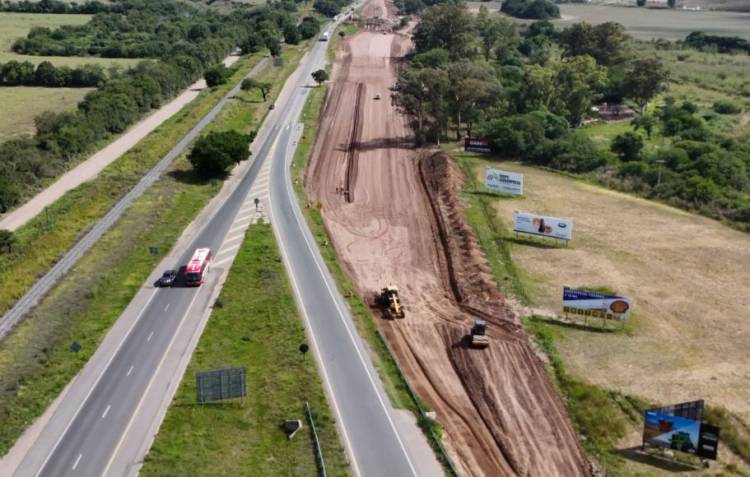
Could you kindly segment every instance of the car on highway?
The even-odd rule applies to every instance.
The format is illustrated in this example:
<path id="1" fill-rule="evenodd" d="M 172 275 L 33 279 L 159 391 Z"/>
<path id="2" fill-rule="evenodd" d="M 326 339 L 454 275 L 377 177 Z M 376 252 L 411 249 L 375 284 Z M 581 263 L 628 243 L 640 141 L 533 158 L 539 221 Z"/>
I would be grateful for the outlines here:
<path id="1" fill-rule="evenodd" d="M 374 97 L 375 100 L 379 100 L 381 99 L 381 95 L 380 94 L 376 94 Z"/>
<path id="2" fill-rule="evenodd" d="M 169 287 L 173 286 L 178 274 L 176 270 L 166 270 L 163 274 L 157 281 L 157 286 L 162 287 Z"/>

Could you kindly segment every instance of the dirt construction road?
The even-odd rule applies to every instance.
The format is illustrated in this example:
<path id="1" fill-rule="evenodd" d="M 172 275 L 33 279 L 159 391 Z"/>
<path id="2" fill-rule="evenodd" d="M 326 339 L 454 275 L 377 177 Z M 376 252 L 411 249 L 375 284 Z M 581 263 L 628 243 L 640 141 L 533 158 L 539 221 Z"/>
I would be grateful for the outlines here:
<path id="1" fill-rule="evenodd" d="M 408 36 L 390 33 L 388 22 L 379 21 L 345 41 L 338 48 L 331 87 L 322 115 L 320 130 L 306 178 L 308 198 L 321 203 L 324 221 L 344 268 L 362 296 L 370 302 L 376 291 L 389 282 L 399 286 L 406 311 L 405 320 L 385 320 L 376 312 L 379 325 L 414 389 L 436 412 L 446 431 L 446 446 L 462 475 L 507 476 L 587 476 L 591 472 L 561 400 L 547 378 L 543 365 L 495 287 L 474 236 L 464 224 L 457 195 L 463 179 L 450 157 L 413 149 L 406 121 L 391 105 L 389 87 L 396 82 L 396 65 L 410 46 Z M 489 320 L 490 348 L 477 351 L 464 346 L 464 338 L 476 317 Z M 365 18 L 395 18 L 383 0 L 372 0 L 362 13 Z"/>

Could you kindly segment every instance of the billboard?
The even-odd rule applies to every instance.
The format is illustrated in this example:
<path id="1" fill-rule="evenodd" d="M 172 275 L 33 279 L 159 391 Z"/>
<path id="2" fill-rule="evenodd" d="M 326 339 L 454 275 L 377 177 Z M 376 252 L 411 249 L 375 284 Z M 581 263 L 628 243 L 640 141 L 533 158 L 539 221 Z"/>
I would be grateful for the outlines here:
<path id="1" fill-rule="evenodd" d="M 611 295 L 605 295 L 585 290 L 580 290 L 564 287 L 563 294 L 563 311 L 566 313 L 575 314 L 589 317 L 619 320 L 624 320 L 629 317 L 631 309 L 631 300 L 626 297 Z"/>
<path id="2" fill-rule="evenodd" d="M 490 168 L 485 168 L 485 186 L 489 189 L 500 192 L 517 195 L 523 195 L 523 185 L 524 178 L 523 174 L 504 171 Z"/>
<path id="3" fill-rule="evenodd" d="M 246 396 L 246 381 L 245 376 L 246 372 L 245 368 L 225 368 L 216 370 L 201 372 L 196 372 L 196 382 L 197 402 L 203 403 Z"/>
<path id="4" fill-rule="evenodd" d="M 514 224 L 513 231 L 566 240 L 572 240 L 572 235 L 573 224 L 571 219 L 567 219 L 552 217 L 520 212 L 514 212 Z"/>
<path id="5" fill-rule="evenodd" d="M 465 151 L 476 152 L 482 152 L 487 153 L 492 152 L 493 146 L 492 141 L 488 139 L 484 138 L 472 137 L 466 137 L 464 141 L 464 145 Z"/>
<path id="6" fill-rule="evenodd" d="M 697 420 L 671 414 L 666 412 L 662 409 L 645 410 L 643 442 L 647 444 L 693 454 L 701 458 L 716 459 L 718 451 L 719 427 L 704 424 Z"/>

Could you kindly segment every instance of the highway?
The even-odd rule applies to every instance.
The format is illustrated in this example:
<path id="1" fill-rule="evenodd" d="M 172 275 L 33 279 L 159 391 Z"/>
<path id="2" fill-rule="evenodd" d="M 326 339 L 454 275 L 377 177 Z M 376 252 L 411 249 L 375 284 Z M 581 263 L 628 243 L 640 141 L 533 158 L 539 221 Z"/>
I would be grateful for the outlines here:
<path id="1" fill-rule="evenodd" d="M 414 423 L 398 422 L 344 304 L 314 245 L 293 193 L 287 165 L 293 152 L 295 128 L 307 95 L 311 72 L 325 64 L 327 42 L 320 42 L 315 45 L 285 86 L 276 103 L 276 109 L 269 114 L 256 139 L 260 146 L 245 172 L 204 220 L 197 219 L 201 226 L 194 236 L 187 234 L 173 253 L 172 269 L 184 265 L 197 247 L 208 247 L 218 252 L 236 250 L 241 242 L 228 246 L 229 241 L 239 240 L 249 223 L 249 206 L 254 198 L 254 183 L 259 174 L 270 168 L 269 182 L 271 220 L 278 238 L 312 344 L 353 470 L 358 475 L 418 475 L 412 455 L 419 455 L 422 461 L 430 460 L 425 468 L 439 469 L 425 442 L 415 443 L 414 435 L 419 433 Z M 155 378 L 164 374 L 168 356 L 177 346 L 182 347 L 182 368 L 175 363 L 167 375 L 180 376 L 193 349 L 179 337 L 186 334 L 197 338 L 201 331 L 200 316 L 207 316 L 229 268 L 220 268 L 218 260 L 201 288 L 156 289 L 147 282 L 104 341 L 110 350 L 99 350 L 62 398 L 56 410 L 13 474 L 17 476 L 87 476 L 135 474 L 176 388 L 176 381 L 163 386 Z M 163 407 L 161 414 L 152 408 L 155 417 L 142 418 L 148 407 Z M 138 452 L 123 458 L 117 455 L 138 444 Z M 234 255 L 225 255 L 221 262 L 230 262 Z M 147 401 L 145 395 L 158 397 Z"/>

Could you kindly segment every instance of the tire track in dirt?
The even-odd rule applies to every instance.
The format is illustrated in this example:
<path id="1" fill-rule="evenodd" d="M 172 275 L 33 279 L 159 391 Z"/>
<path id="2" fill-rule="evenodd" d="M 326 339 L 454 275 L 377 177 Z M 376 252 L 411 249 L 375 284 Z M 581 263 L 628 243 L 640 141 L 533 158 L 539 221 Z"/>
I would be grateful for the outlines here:
<path id="1" fill-rule="evenodd" d="M 354 189 L 357 173 L 357 166 L 362 134 L 362 125 L 363 117 L 362 104 L 365 94 L 365 83 L 358 83 L 355 103 L 354 108 L 354 117 L 348 152 L 343 193 L 346 201 L 350 203 L 354 201 Z"/>

